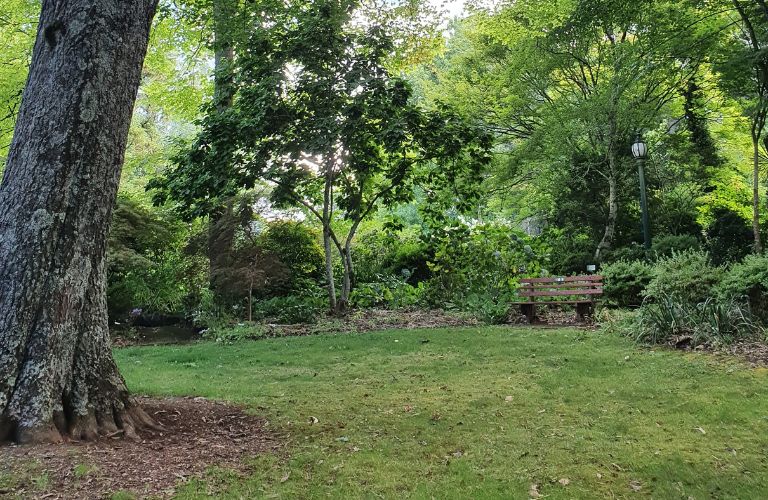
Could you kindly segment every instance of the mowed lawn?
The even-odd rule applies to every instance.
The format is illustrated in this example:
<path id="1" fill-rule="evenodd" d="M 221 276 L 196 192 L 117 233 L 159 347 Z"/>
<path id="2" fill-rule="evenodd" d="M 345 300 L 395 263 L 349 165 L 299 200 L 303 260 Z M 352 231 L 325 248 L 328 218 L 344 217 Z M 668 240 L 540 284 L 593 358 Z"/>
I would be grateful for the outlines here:
<path id="1" fill-rule="evenodd" d="M 307 498 L 543 498 L 768 498 L 768 377 L 764 369 L 752 369 L 737 361 L 709 356 L 639 348 L 622 338 L 594 331 L 485 327 L 288 338 L 225 345 L 205 343 L 182 346 L 125 348 L 116 351 L 119 364 L 133 392 L 151 395 L 194 395 L 244 404 L 269 421 L 269 428 L 285 436 L 285 451 L 253 458 L 253 475 L 243 477 L 218 469 L 178 489 L 181 499 L 216 495 L 224 497 Z"/>

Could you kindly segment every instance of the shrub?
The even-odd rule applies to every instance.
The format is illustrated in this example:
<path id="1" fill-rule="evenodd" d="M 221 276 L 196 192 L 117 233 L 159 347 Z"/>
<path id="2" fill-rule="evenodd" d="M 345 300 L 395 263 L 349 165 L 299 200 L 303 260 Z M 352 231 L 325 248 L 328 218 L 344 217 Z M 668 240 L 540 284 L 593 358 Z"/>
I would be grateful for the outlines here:
<path id="1" fill-rule="evenodd" d="M 602 267 L 601 273 L 605 278 L 604 295 L 605 299 L 612 304 L 621 307 L 639 307 L 643 302 L 643 293 L 654 276 L 652 266 L 645 260 L 626 261 L 622 260 Z"/>
<path id="2" fill-rule="evenodd" d="M 768 255 L 748 255 L 742 262 L 734 264 L 729 268 L 720 284 L 716 287 L 716 296 L 721 300 L 726 301 L 735 299 L 748 301 L 753 314 L 762 321 L 768 321 L 768 301 L 766 295 L 768 291 Z"/>
<path id="3" fill-rule="evenodd" d="M 361 234 L 355 242 L 352 255 L 358 281 L 370 283 L 378 282 L 379 276 L 400 276 L 407 272 L 409 283 L 414 285 L 431 278 L 431 273 L 427 263 L 432 256 L 426 244 L 418 239 L 417 235 L 410 231 L 402 231 L 398 233 L 388 230 L 381 230 L 377 229 Z"/>
<path id="4" fill-rule="evenodd" d="M 502 296 L 473 293 L 466 298 L 466 303 L 464 309 L 473 316 L 487 324 L 503 324 L 509 319 L 510 304 L 513 300 L 513 296 L 503 295 Z"/>
<path id="5" fill-rule="evenodd" d="M 352 307 L 363 308 L 383 307 L 389 309 L 396 309 L 413 306 L 417 303 L 418 297 L 418 289 L 407 283 L 408 273 L 404 273 L 401 277 L 395 276 L 383 276 L 379 275 L 377 281 L 368 283 L 359 283 L 350 296 Z"/>
<path id="6" fill-rule="evenodd" d="M 652 301 L 660 300 L 666 297 L 674 297 L 678 300 L 690 304 L 696 304 L 704 302 L 713 296 L 713 288 L 722 280 L 725 270 L 721 267 L 712 265 L 708 254 L 703 251 L 690 250 L 683 252 L 675 253 L 670 257 L 660 259 L 653 264 L 653 276 L 646 289 L 645 296 Z"/>
<path id="7" fill-rule="evenodd" d="M 112 224 L 108 241 L 108 309 L 111 317 L 121 317 L 134 308 L 140 308 L 149 313 L 186 313 L 191 297 L 197 294 L 204 278 L 205 268 L 197 257 L 184 254 L 184 242 L 190 235 L 190 230 L 168 211 L 144 206 L 140 201 L 121 195 L 118 199 L 112 218 Z"/>
<path id="8" fill-rule="evenodd" d="M 470 310 L 472 306 L 468 303 L 467 298 L 473 296 L 481 297 L 489 303 L 500 304 L 509 299 L 516 289 L 519 275 L 538 274 L 540 269 L 535 252 L 529 243 L 530 239 L 511 228 L 501 225 L 485 225 L 472 228 L 459 224 L 444 229 L 433 237 L 434 259 L 430 264 L 434 277 L 425 285 L 423 298 L 427 305 L 462 310 Z"/>
<path id="9" fill-rule="evenodd" d="M 324 253 L 319 243 L 320 239 L 319 233 L 306 225 L 295 221 L 278 221 L 269 223 L 259 242 L 266 252 L 274 256 L 289 271 L 289 277 L 284 286 L 287 290 L 296 291 L 304 280 L 321 280 L 324 276 Z"/>
<path id="10" fill-rule="evenodd" d="M 647 259 L 647 255 L 643 245 L 634 242 L 626 246 L 620 247 L 606 253 L 604 260 L 605 263 L 610 263 L 622 261 L 630 262 Z"/>
<path id="11" fill-rule="evenodd" d="M 236 319 L 231 308 L 223 304 L 209 288 L 203 288 L 200 292 L 197 304 L 191 315 L 193 323 L 197 327 L 209 329 L 216 328 L 231 323 Z"/>
<path id="12" fill-rule="evenodd" d="M 587 266 L 595 263 L 594 255 L 596 244 L 593 237 L 577 230 L 567 230 L 560 228 L 550 227 L 545 230 L 541 237 L 549 247 L 550 262 L 547 269 L 557 275 L 584 274 Z M 633 258 L 640 258 L 642 255 Z"/>
<path id="13" fill-rule="evenodd" d="M 254 303 L 253 319 L 273 323 L 284 324 L 315 323 L 323 311 L 325 304 L 314 297 L 308 296 L 300 296 L 293 295 L 282 297 L 275 297 Z"/>
<path id="14" fill-rule="evenodd" d="M 700 250 L 702 246 L 700 241 L 695 236 L 687 234 L 680 235 L 665 235 L 654 239 L 651 253 L 657 257 L 669 257 L 676 253 L 692 250 Z"/>
<path id="15" fill-rule="evenodd" d="M 694 345 L 707 344 L 716 345 L 729 344 L 736 340 L 753 337 L 761 333 L 761 329 L 753 319 L 747 306 L 737 300 L 721 301 L 710 299 L 695 304 L 672 295 L 662 295 L 653 303 L 645 304 L 639 311 L 635 321 L 629 323 L 625 331 L 637 341 L 654 344 L 687 341 Z"/>

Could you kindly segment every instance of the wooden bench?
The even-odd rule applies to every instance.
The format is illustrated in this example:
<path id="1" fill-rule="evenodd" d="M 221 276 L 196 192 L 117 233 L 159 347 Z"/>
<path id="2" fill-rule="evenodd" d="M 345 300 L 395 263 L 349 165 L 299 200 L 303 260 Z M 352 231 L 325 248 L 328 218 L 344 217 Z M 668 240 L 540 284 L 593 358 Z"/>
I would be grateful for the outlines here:
<path id="1" fill-rule="evenodd" d="M 596 298 L 603 294 L 603 277 L 599 275 L 586 275 L 582 276 L 537 278 L 526 278 L 521 280 L 518 292 L 521 301 L 513 304 L 521 306 L 521 312 L 527 317 L 529 322 L 533 323 L 536 319 L 536 305 L 571 304 L 576 306 L 577 319 L 582 322 L 587 314 L 592 314 Z"/>

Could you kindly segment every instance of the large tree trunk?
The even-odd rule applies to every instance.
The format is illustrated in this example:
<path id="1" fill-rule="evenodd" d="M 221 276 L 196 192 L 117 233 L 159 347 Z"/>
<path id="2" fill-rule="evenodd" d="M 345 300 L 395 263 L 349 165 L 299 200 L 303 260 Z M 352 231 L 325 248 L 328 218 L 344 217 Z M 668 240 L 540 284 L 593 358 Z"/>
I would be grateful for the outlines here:
<path id="1" fill-rule="evenodd" d="M 232 105 L 233 93 L 231 75 L 228 74 L 234 59 L 232 22 L 235 11 L 235 6 L 233 0 L 214 0 L 213 4 L 214 38 L 214 101 L 218 112 L 224 112 Z M 221 206 L 209 215 L 207 256 L 209 260 L 209 289 L 216 291 L 216 276 L 219 266 L 217 260 L 221 259 L 221 243 L 225 243 L 219 233 L 220 221 L 224 210 Z M 227 248 L 229 251 L 231 244 L 231 240 Z"/>
<path id="2" fill-rule="evenodd" d="M 79 440 L 120 430 L 133 437 L 137 428 L 153 423 L 132 401 L 112 357 L 107 318 L 105 277 L 106 237 L 119 182 L 130 121 L 157 0 L 44 0 L 30 71 L 0 192 L 0 439 L 12 438 L 20 442 L 56 442 L 66 435 Z"/>
<path id="3" fill-rule="evenodd" d="M 213 5 L 214 29 L 214 98 L 218 111 L 222 112 L 231 107 L 233 97 L 232 78 L 229 72 L 234 59 L 233 39 L 234 33 L 233 25 L 236 12 L 236 6 L 233 0 L 214 0 Z"/>

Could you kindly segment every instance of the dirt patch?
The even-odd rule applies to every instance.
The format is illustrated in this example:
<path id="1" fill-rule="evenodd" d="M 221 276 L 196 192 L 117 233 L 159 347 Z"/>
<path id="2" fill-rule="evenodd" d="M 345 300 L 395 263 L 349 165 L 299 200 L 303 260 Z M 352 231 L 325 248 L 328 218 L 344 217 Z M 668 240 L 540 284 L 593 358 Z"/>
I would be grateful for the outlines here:
<path id="1" fill-rule="evenodd" d="M 160 399 L 138 398 L 146 411 L 165 427 L 165 432 L 148 432 L 141 435 L 143 441 L 135 443 L 119 439 L 105 439 L 92 443 L 71 442 L 63 445 L 29 446 L 0 446 L 0 471 L 15 477 L 11 486 L 0 490 L 0 497 L 39 498 L 77 498 L 84 499 L 109 497 L 112 492 L 129 491 L 140 497 L 166 497 L 172 494 L 177 484 L 202 474 L 208 467 L 216 465 L 246 473 L 246 458 L 259 454 L 277 450 L 280 446 L 279 438 L 265 430 L 266 420 L 247 414 L 242 408 L 199 398 L 178 398 Z"/>

